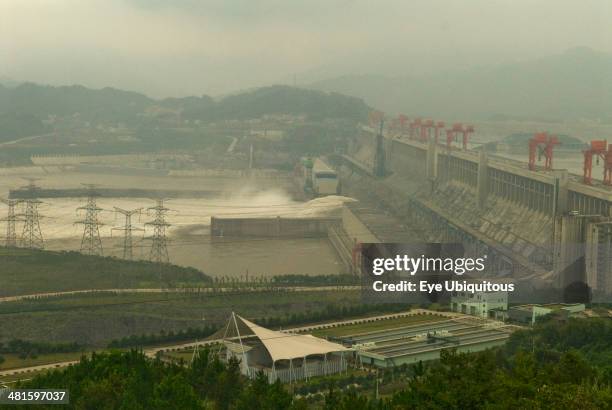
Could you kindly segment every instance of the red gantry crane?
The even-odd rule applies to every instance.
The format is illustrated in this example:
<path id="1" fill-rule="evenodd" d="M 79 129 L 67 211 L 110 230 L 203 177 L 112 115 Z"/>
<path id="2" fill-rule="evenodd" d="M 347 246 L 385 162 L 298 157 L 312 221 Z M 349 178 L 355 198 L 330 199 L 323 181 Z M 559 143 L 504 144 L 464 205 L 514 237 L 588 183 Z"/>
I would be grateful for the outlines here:
<path id="1" fill-rule="evenodd" d="M 421 142 L 425 143 L 429 140 L 430 136 L 430 129 L 434 127 L 434 123 L 433 120 L 429 119 L 422 122 L 421 126 L 420 139 Z"/>
<path id="2" fill-rule="evenodd" d="M 453 141 L 457 141 L 458 134 L 462 134 L 462 148 L 464 151 L 468 149 L 469 136 L 474 133 L 474 127 L 471 125 L 465 125 L 465 126 L 461 123 L 454 123 L 452 128 L 446 130 L 446 145 L 449 150 L 451 149 Z M 436 132 L 438 132 L 438 127 L 444 127 L 444 122 L 439 122 L 436 126 Z M 437 133 L 436 138 L 438 137 Z"/>
<path id="3" fill-rule="evenodd" d="M 473 133 L 475 128 L 471 125 L 467 125 L 463 128 L 462 132 L 463 136 L 462 141 L 462 147 L 464 151 L 467 150 L 469 135 Z"/>
<path id="4" fill-rule="evenodd" d="M 446 130 L 446 145 L 449 150 L 452 148 L 452 141 L 456 141 L 457 135 L 458 133 L 462 133 L 464 132 L 463 125 L 460 123 L 456 123 L 454 124 L 453 124 L 452 128 Z"/>
<path id="5" fill-rule="evenodd" d="M 422 119 L 421 118 L 417 118 L 411 122 L 410 125 L 410 138 L 412 139 L 416 139 L 419 137 L 421 130 Z"/>
<path id="6" fill-rule="evenodd" d="M 445 123 L 442 121 L 438 121 L 435 125 L 434 127 L 435 131 L 435 143 L 438 144 L 439 140 L 440 130 L 444 128 L 445 127 Z"/>
<path id="7" fill-rule="evenodd" d="M 556 136 L 550 135 L 546 132 L 535 133 L 533 138 L 529 142 L 529 170 L 536 170 L 536 153 L 539 160 L 543 155 L 545 159 L 544 170 L 552 170 L 553 150 L 554 146 L 560 144 Z"/>
<path id="8" fill-rule="evenodd" d="M 449 151 L 451 150 L 453 140 L 455 140 L 455 133 L 452 128 L 450 128 L 446 130 L 446 146 Z"/>
<path id="9" fill-rule="evenodd" d="M 595 156 L 598 165 L 600 158 L 603 162 L 604 173 L 603 182 L 606 185 L 612 185 L 612 143 L 609 147 L 606 140 L 592 140 L 590 146 L 590 148 L 584 151 L 584 183 L 590 185 L 592 184 L 592 175 L 593 157 Z"/>

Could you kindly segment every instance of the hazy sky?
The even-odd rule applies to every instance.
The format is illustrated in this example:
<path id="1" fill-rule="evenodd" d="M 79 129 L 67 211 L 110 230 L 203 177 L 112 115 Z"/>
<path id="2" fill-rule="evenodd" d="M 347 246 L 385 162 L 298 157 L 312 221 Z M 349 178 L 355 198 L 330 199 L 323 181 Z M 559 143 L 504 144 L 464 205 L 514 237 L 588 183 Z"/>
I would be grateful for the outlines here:
<path id="1" fill-rule="evenodd" d="M 0 0 L 0 77 L 54 84 L 82 84 L 92 87 L 110 86 L 141 91 L 155 97 L 208 94 L 215 95 L 272 83 L 291 83 L 295 75 L 298 84 L 345 74 L 373 74 L 396 75 L 525 59 L 562 52 L 570 47 L 585 46 L 612 53 L 612 1 L 606 0 L 242 0 Z"/>

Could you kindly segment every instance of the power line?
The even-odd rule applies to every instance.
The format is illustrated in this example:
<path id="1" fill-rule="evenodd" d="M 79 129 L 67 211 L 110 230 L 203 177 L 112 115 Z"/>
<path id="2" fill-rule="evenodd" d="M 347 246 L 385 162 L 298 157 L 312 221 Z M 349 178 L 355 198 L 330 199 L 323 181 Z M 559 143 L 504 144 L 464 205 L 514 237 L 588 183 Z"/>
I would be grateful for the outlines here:
<path id="1" fill-rule="evenodd" d="M 149 238 L 152 240 L 150 255 L 150 260 L 159 263 L 169 263 L 169 259 L 167 245 L 168 240 L 166 234 L 166 228 L 171 225 L 165 221 L 165 214 L 170 210 L 164 206 L 164 199 L 156 199 L 157 205 L 146 209 L 149 211 L 155 211 L 155 216 L 153 220 L 145 223 L 145 225 L 153 226 L 154 229 L 153 236 Z"/>
<path id="2" fill-rule="evenodd" d="M 7 217 L 1 220 L 7 222 L 6 234 L 5 245 L 8 247 L 17 247 L 16 224 L 17 218 L 15 214 L 15 206 L 23 201 L 19 200 L 13 199 L 0 198 L 0 200 L 8 206 L 8 210 Z"/>
<path id="3" fill-rule="evenodd" d="M 132 233 L 134 230 L 145 231 L 141 228 L 136 228 L 132 226 L 131 217 L 135 214 L 141 212 L 142 208 L 131 210 L 127 210 L 120 208 L 114 207 L 115 211 L 123 214 L 125 218 L 125 222 L 123 227 L 116 227 L 111 229 L 116 230 L 120 230 L 124 231 L 123 250 L 123 258 L 129 260 L 133 260 L 133 248 Z"/>
<path id="4" fill-rule="evenodd" d="M 100 238 L 99 227 L 102 223 L 98 219 L 98 214 L 102 209 L 97 206 L 95 197 L 100 196 L 94 191 L 95 185 L 91 184 L 84 184 L 88 189 L 87 205 L 82 207 L 77 208 L 77 213 L 80 209 L 86 211 L 85 219 L 75 223 L 82 224 L 84 228 L 81 244 L 81 252 L 90 255 L 103 255 L 102 243 Z"/>

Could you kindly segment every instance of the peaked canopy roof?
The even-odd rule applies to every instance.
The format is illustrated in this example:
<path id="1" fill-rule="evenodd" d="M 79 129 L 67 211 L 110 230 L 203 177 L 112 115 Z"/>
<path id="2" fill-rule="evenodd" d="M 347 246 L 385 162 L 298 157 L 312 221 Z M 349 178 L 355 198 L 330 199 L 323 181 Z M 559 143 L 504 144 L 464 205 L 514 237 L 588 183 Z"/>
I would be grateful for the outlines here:
<path id="1" fill-rule="evenodd" d="M 311 355 L 321 355 L 334 352 L 339 352 L 351 350 L 339 344 L 330 342 L 326 340 L 309 335 L 294 334 L 275 331 L 264 328 L 236 315 L 237 318 L 245 325 L 261 340 L 274 362 L 281 360 L 288 360 L 302 358 Z"/>

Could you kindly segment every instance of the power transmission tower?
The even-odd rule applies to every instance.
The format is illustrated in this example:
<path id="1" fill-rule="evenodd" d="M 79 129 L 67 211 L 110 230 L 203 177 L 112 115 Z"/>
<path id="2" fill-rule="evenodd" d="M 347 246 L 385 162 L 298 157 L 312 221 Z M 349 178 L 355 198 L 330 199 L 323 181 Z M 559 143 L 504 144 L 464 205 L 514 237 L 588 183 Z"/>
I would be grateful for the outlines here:
<path id="1" fill-rule="evenodd" d="M 0 200 L 8 206 L 8 212 L 7 217 L 1 220 L 7 222 L 6 234 L 5 245 L 7 247 L 17 247 L 16 224 L 15 206 L 23 201 L 19 200 L 13 199 L 0 198 Z"/>
<path id="2" fill-rule="evenodd" d="M 154 207 L 147 208 L 148 211 L 154 211 L 155 216 L 153 221 L 147 222 L 144 224 L 152 226 L 154 229 L 153 236 L 149 238 L 152 239 L 152 244 L 150 254 L 150 260 L 159 263 L 168 263 L 169 259 L 167 245 L 168 240 L 166 234 L 166 228 L 171 225 L 165 221 L 165 215 L 169 209 L 164 206 L 164 199 L 156 199 L 157 205 Z"/>
<path id="3" fill-rule="evenodd" d="M 43 202 L 37 199 L 37 192 L 40 188 L 35 184 L 36 178 L 23 178 L 29 181 L 28 185 L 21 187 L 27 191 L 26 199 L 24 200 L 25 204 L 24 223 L 21 240 L 21 246 L 25 248 L 34 249 L 44 249 L 44 241 L 40 227 L 40 216 L 38 210 L 38 206 Z"/>
<path id="4" fill-rule="evenodd" d="M 78 221 L 75 223 L 84 225 L 84 230 L 81 243 L 81 252 L 90 255 L 103 255 L 102 243 L 101 242 L 99 230 L 99 226 L 103 225 L 98 219 L 98 214 L 102 209 L 98 207 L 96 199 L 99 195 L 94 191 L 95 185 L 91 184 L 82 184 L 88 188 L 88 196 L 86 206 L 77 208 L 77 212 L 80 210 L 85 210 L 86 212 L 84 220 Z"/>
<path id="5" fill-rule="evenodd" d="M 136 228 L 132 226 L 131 217 L 135 214 L 141 212 L 142 208 L 131 210 L 127 210 L 116 207 L 114 207 L 115 211 L 120 213 L 125 216 L 125 222 L 123 227 L 116 227 L 112 230 L 120 230 L 124 231 L 123 250 L 123 258 L 129 260 L 133 259 L 132 232 L 135 230 L 143 231 L 144 229 L 140 228 Z"/>

